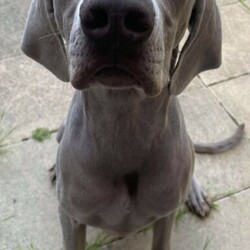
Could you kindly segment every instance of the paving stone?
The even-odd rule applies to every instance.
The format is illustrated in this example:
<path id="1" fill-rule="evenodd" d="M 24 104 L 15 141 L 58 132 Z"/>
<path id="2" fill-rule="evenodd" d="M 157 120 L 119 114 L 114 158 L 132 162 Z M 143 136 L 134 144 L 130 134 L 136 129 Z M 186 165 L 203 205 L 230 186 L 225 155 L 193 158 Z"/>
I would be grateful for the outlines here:
<path id="1" fill-rule="evenodd" d="M 37 63 L 25 56 L 18 56 L 20 57 L 11 58 L 0 61 L 0 112 L 6 112 L 1 126 L 7 129 L 17 127 L 9 138 L 12 141 L 17 141 L 25 137 L 30 136 L 32 131 L 38 127 L 46 127 L 50 129 L 58 128 L 66 114 L 73 94 L 73 89 L 70 83 L 63 83 L 58 80 L 47 70 Z"/>
<path id="2" fill-rule="evenodd" d="M 0 155 L 0 247 L 1 250 L 24 250 L 29 249 L 33 245 L 34 249 L 45 250 L 62 250 L 62 244 L 61 229 L 58 216 L 58 205 L 56 197 L 55 188 L 51 186 L 49 179 L 48 170 L 54 163 L 56 158 L 56 154 L 58 146 L 54 135 L 43 143 L 39 143 L 32 140 L 12 145 L 8 148 L 6 153 Z M 88 227 L 87 239 L 89 243 L 101 231 Z"/>
<path id="3" fill-rule="evenodd" d="M 225 82 L 210 87 L 211 90 L 218 99 L 232 116 L 240 123 L 245 123 L 247 137 L 250 138 L 250 109 L 249 111 L 250 103 L 250 75 L 245 76 Z"/>
<path id="4" fill-rule="evenodd" d="M 37 248 L 43 250 L 47 249 L 50 250 L 60 249 L 61 243 L 61 235 L 57 210 L 57 204 L 54 190 L 50 185 L 48 175 L 48 169 L 55 161 L 57 146 L 54 136 L 52 140 L 48 140 L 44 143 L 39 143 L 31 141 L 15 145 L 8 149 L 7 153 L 0 156 L 0 200 L 1 204 L 0 209 L 0 249 L 14 250 L 15 249 L 27 249 L 32 243 Z"/>
<path id="5" fill-rule="evenodd" d="M 229 4 L 238 3 L 238 0 L 218 0 L 216 1 L 218 5 L 219 6 L 228 5 Z"/>
<path id="6" fill-rule="evenodd" d="M 220 8 L 221 15 L 222 19 L 223 42 L 222 65 L 219 69 L 214 70 L 205 72 L 201 74 L 202 81 L 207 85 L 224 80 L 226 80 L 232 77 L 241 75 L 250 71 L 249 64 L 250 66 L 250 45 L 248 35 L 246 35 L 250 33 L 250 12 L 243 5 L 239 3 L 240 4 L 227 5 Z"/>
<path id="7" fill-rule="evenodd" d="M 221 196 L 228 191 L 237 190 L 245 187 L 250 186 L 250 169 L 249 165 L 250 149 L 250 141 L 245 137 L 241 143 L 235 148 L 225 153 L 216 155 L 196 155 L 196 161 L 195 172 L 201 183 L 212 197 L 217 196 Z M 214 96 L 208 89 L 205 88 L 183 94 L 180 99 L 189 133 L 194 142 L 213 142 L 227 138 L 235 131 L 236 125 L 220 105 Z"/>
<path id="8" fill-rule="evenodd" d="M 218 202 L 219 208 L 217 211 L 213 211 L 206 220 L 201 220 L 190 214 L 185 215 L 179 222 L 175 228 L 172 239 L 173 246 L 173 250 L 199 250 L 204 249 L 207 241 L 207 250 L 248 250 L 250 243 L 250 203 L 249 204 L 250 196 L 250 190 L 248 190 L 240 193 L 230 198 L 224 199 Z"/>
<path id="9" fill-rule="evenodd" d="M 187 128 L 190 134 L 193 141 L 210 142 L 224 139 L 226 135 L 229 135 L 235 131 L 236 125 L 224 110 L 219 103 L 216 98 L 210 90 L 206 88 L 202 88 L 196 90 L 184 93 L 180 95 L 179 100 L 181 104 L 182 110 L 183 110 Z"/>
<path id="10" fill-rule="evenodd" d="M 28 12 L 28 8 L 30 4 L 31 0 L 11 0 L 13 1 L 5 0 L 1 0 L 0 7 L 0 59 L 21 54 L 20 45 L 23 32 L 25 24 L 26 17 Z"/>
<path id="11" fill-rule="evenodd" d="M 204 88 L 205 87 L 201 80 L 200 81 L 199 77 L 195 77 L 191 83 L 189 84 L 185 90 L 185 93 L 191 91 L 196 90 L 202 88 Z"/>

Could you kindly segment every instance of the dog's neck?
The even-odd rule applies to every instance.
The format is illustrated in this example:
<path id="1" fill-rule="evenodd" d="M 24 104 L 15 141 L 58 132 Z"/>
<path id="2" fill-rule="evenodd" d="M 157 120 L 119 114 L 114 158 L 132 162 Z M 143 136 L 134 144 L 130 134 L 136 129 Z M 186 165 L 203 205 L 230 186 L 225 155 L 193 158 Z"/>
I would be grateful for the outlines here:
<path id="1" fill-rule="evenodd" d="M 96 88 L 94 87 L 81 92 L 85 133 L 92 138 L 93 143 L 98 146 L 102 154 L 109 154 L 112 152 L 117 156 L 121 151 L 123 156 L 127 157 L 132 154 L 130 150 L 143 154 L 149 149 L 156 138 L 160 138 L 167 131 L 168 115 L 168 106 L 170 99 L 167 88 L 164 88 L 162 92 L 159 96 L 150 98 L 146 97 L 136 90 L 113 90 L 101 87 Z M 127 156 L 125 151 L 127 150 Z"/>
<path id="2" fill-rule="evenodd" d="M 135 130 L 140 127 L 142 129 L 147 127 L 151 127 L 156 132 L 165 128 L 166 127 L 168 108 L 168 104 L 170 99 L 167 88 L 164 88 L 161 94 L 156 97 L 147 97 L 141 90 L 129 89 L 118 90 L 101 87 L 92 88 L 82 92 L 83 109 L 85 118 L 91 125 L 91 129 L 112 129 L 115 133 L 114 129 L 120 127 L 124 130 L 129 129 Z"/>

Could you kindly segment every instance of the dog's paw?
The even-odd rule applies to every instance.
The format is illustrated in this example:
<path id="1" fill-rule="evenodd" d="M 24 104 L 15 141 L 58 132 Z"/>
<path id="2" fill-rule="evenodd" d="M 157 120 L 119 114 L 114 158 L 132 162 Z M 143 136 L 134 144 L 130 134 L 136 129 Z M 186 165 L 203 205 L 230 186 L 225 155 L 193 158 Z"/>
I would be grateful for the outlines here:
<path id="1" fill-rule="evenodd" d="M 209 213 L 211 209 L 211 203 L 208 198 L 208 197 L 200 185 L 198 181 L 194 178 L 192 180 L 192 185 L 191 192 L 190 192 L 186 201 L 186 204 L 190 211 L 199 216 L 200 217 L 206 217 Z"/>
<path id="2" fill-rule="evenodd" d="M 54 164 L 49 170 L 49 177 L 52 184 L 53 185 L 55 185 L 56 181 L 56 164 Z"/>

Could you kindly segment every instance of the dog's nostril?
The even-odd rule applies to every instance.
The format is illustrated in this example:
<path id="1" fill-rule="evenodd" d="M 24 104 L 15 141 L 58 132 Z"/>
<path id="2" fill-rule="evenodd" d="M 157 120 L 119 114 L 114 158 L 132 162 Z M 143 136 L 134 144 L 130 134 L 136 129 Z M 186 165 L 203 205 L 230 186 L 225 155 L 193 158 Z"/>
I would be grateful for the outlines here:
<path id="1" fill-rule="evenodd" d="M 108 15 L 106 11 L 104 9 L 100 8 L 97 8 L 90 10 L 83 19 L 83 23 L 84 27 L 90 30 L 100 29 L 101 28 L 105 28 L 108 24 Z"/>
<path id="2" fill-rule="evenodd" d="M 97 0 L 93 0 L 89 1 L 84 1 L 80 8 L 80 13 L 81 27 L 84 34 L 88 39 L 92 39 L 93 42 L 100 43 L 107 45 L 115 43 L 123 45 L 130 44 L 138 44 L 148 39 L 153 30 L 154 24 L 155 14 L 152 6 L 144 5 L 141 1 L 133 0 L 118 0 L 120 1 L 108 0 L 103 1 Z M 144 0 L 149 2 L 152 0 Z"/>
<path id="3" fill-rule="evenodd" d="M 149 26 L 147 19 L 147 18 L 144 13 L 143 13 L 136 11 L 130 11 L 126 16 L 124 21 L 124 25 L 126 29 L 136 33 L 144 33 L 148 31 L 150 27 Z"/>

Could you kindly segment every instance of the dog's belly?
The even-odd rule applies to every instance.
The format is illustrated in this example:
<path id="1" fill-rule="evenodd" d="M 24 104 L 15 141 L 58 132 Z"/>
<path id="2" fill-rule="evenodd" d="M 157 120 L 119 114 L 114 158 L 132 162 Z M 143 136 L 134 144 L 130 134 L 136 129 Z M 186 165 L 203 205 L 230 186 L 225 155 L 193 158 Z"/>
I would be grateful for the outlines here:
<path id="1" fill-rule="evenodd" d="M 166 216 L 176 210 L 180 204 L 184 201 L 186 195 L 187 187 L 192 171 L 169 171 L 172 169 L 161 168 L 161 171 L 147 171 L 142 174 L 138 173 L 137 179 L 137 183 L 131 183 L 133 180 L 128 181 L 123 177 L 115 179 L 111 178 L 98 177 L 98 175 L 80 176 L 74 176 L 74 182 L 66 182 L 62 184 L 63 191 L 59 197 L 62 208 L 80 223 L 90 225 L 101 228 L 108 231 L 117 233 L 122 236 L 137 230 L 159 218 Z M 182 185 L 184 181 L 187 185 Z M 134 188 L 133 192 L 129 189 Z M 133 187 L 129 187 L 129 185 L 134 185 Z"/>

